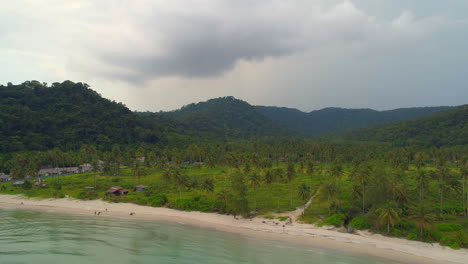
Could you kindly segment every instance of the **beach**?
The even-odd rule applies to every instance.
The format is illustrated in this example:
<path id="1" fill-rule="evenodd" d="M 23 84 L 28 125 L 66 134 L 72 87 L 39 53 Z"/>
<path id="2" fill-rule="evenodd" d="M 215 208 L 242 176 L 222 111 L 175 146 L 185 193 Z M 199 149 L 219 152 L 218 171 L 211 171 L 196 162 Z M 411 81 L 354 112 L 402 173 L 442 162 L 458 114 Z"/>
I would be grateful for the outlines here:
<path id="1" fill-rule="evenodd" d="M 87 201 L 64 198 L 65 199 L 27 199 L 20 195 L 0 195 L 0 208 L 31 210 L 82 215 L 100 217 L 110 217 L 150 221 L 154 220 L 176 222 L 181 224 L 205 227 L 227 232 L 238 233 L 255 238 L 280 241 L 293 244 L 309 245 L 313 247 L 336 250 L 342 252 L 379 258 L 395 263 L 468 263 L 468 250 L 464 249 L 456 250 L 436 244 L 432 244 L 384 236 L 367 232 L 360 232 L 356 234 L 342 233 L 327 227 L 318 227 L 313 225 L 296 223 L 288 224 L 275 219 L 267 219 L 260 217 L 248 219 L 213 213 L 189 212 L 165 208 L 158 208 L 125 203 L 111 203 L 100 200 L 93 200 Z"/>

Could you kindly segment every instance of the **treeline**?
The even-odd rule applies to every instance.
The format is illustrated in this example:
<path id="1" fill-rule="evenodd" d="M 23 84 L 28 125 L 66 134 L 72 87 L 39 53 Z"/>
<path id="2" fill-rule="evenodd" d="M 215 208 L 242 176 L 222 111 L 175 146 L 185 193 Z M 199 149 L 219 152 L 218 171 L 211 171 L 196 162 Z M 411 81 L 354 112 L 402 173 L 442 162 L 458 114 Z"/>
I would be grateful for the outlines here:
<path id="1" fill-rule="evenodd" d="M 395 146 L 401 146 L 416 145 L 426 147 L 435 147 L 461 145 L 468 144 L 468 105 L 464 105 L 450 110 L 425 117 L 413 120 L 357 130 L 347 135 L 345 139 L 350 139 L 364 141 L 374 141 L 387 142 Z"/>
<path id="2" fill-rule="evenodd" d="M 68 81 L 61 83 L 53 83 L 50 87 L 45 84 L 34 81 L 30 81 L 17 85 L 9 84 L 5 86 L 0 86 L 0 153 L 30 150 L 48 150 L 56 147 L 65 150 L 76 150 L 85 144 L 92 144 L 100 148 L 109 148 L 114 144 L 122 144 L 129 145 L 143 142 L 156 143 L 161 140 L 154 127 L 146 125 L 143 121 L 138 119 L 135 114 L 123 105 L 103 98 L 85 84 Z"/>
<path id="3" fill-rule="evenodd" d="M 43 152 L 39 151 L 18 153 L 3 157 L 3 166 L 15 177 L 33 176 L 34 171 L 41 166 L 74 166 L 84 163 L 90 163 L 96 172 L 52 181 L 52 190 L 27 187 L 26 194 L 59 197 L 66 195 L 82 199 L 102 198 L 107 188 L 118 185 L 129 189 L 138 184 L 146 184 L 149 188 L 142 193 L 133 192 L 121 197 L 106 197 L 115 202 L 123 201 L 152 206 L 165 206 L 176 209 L 238 214 L 246 216 L 293 210 L 307 201 L 313 194 L 317 194 L 311 206 L 306 210 L 303 221 L 329 225 L 348 226 L 358 229 L 369 229 L 389 235 L 427 241 L 435 241 L 454 247 L 467 247 L 468 243 L 466 238 L 468 206 L 468 146 L 460 146 L 439 148 L 395 147 L 384 144 L 329 143 L 303 139 L 283 139 L 271 138 L 260 140 L 240 140 L 222 143 L 216 142 L 190 145 L 186 147 L 158 147 L 149 143 L 132 148 L 122 148 L 116 145 L 109 150 L 102 151 L 92 146 L 83 146 L 80 150 L 64 152 L 58 149 Z M 22 189 L 3 186 L 3 192 L 16 193 Z M 92 185 L 94 189 L 85 189 Z"/>

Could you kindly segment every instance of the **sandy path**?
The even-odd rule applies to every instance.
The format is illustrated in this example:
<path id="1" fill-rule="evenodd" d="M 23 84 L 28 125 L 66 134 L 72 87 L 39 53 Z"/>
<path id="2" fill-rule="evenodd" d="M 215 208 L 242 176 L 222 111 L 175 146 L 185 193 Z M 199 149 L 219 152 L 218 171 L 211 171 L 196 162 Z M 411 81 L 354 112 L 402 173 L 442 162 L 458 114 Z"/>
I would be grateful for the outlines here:
<path id="1" fill-rule="evenodd" d="M 240 233 L 257 238 L 287 241 L 291 243 L 299 243 L 321 248 L 332 249 L 349 253 L 377 257 L 389 260 L 396 263 L 468 263 L 468 249 L 455 250 L 439 245 L 388 237 L 363 232 L 358 235 L 338 232 L 322 227 L 317 227 L 313 225 L 295 223 L 283 226 L 283 222 L 261 218 L 245 219 L 237 220 L 231 216 L 212 213 L 190 212 L 181 211 L 165 208 L 156 208 L 126 203 L 110 203 L 100 200 L 85 201 L 69 199 L 50 199 L 44 200 L 28 199 L 15 195 L 0 195 L 0 208 L 14 208 L 52 212 L 60 212 L 94 216 L 94 212 L 101 212 L 101 217 L 133 218 L 147 220 L 161 220 L 212 228 L 223 231 Z"/>

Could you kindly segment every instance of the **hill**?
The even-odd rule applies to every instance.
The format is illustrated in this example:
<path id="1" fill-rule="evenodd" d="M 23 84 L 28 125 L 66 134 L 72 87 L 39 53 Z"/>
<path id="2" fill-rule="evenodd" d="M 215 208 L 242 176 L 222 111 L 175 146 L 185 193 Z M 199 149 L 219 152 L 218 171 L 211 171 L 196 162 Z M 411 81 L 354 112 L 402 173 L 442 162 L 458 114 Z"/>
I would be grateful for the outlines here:
<path id="1" fill-rule="evenodd" d="M 36 81 L 30 81 L 17 85 L 8 84 L 7 86 L 0 85 L 0 152 L 2 153 L 25 150 L 44 150 L 56 147 L 64 149 L 77 149 L 83 144 L 92 144 L 108 148 L 112 144 L 131 144 L 139 142 L 155 143 L 159 141 L 159 136 L 154 132 L 154 128 L 146 126 L 138 119 L 136 115 L 121 103 L 117 103 L 101 97 L 98 93 L 92 90 L 85 84 L 68 81 L 53 84 L 49 87 Z"/>
<path id="2" fill-rule="evenodd" d="M 139 113 L 130 111 L 125 105 L 104 98 L 85 84 L 68 81 L 61 83 L 53 83 L 51 87 L 33 80 L 17 85 L 9 84 L 5 86 L 0 85 L 0 153 L 6 153 L 27 150 L 48 150 L 56 147 L 66 150 L 74 150 L 85 144 L 92 144 L 103 150 L 110 149 L 114 144 L 123 145 L 133 145 L 143 143 L 166 145 L 186 145 L 191 142 L 232 139 L 244 139 L 271 136 L 318 136 L 341 132 L 376 124 L 386 123 L 414 118 L 449 109 L 449 107 L 410 108 L 385 111 L 377 111 L 369 109 L 353 109 L 329 108 L 305 113 L 296 109 L 275 107 L 253 106 L 244 101 L 231 97 L 222 97 L 188 105 L 174 111 L 153 113 L 149 112 Z M 361 137 L 380 138 L 371 132 L 367 132 Z"/>
<path id="3" fill-rule="evenodd" d="M 178 110 L 170 112 L 166 112 L 165 115 L 184 125 L 186 129 L 195 135 L 213 138 L 244 138 L 264 136 L 278 136 L 292 134 L 291 130 L 288 132 L 286 128 L 275 123 L 265 116 L 257 112 L 253 106 L 244 101 L 231 97 L 223 97 L 212 99 L 205 102 L 196 103 L 187 105 Z"/>
<path id="4" fill-rule="evenodd" d="M 413 119 L 434 113 L 450 109 L 450 107 L 434 107 L 406 108 L 384 111 L 378 111 L 370 109 L 356 109 L 334 108 L 327 108 L 307 113 L 294 109 L 281 107 L 261 106 L 256 106 L 257 111 L 274 121 L 291 129 L 299 132 L 307 136 L 319 136 L 332 134 L 336 134 L 373 125 Z"/>
<path id="5" fill-rule="evenodd" d="M 413 145 L 417 145 L 429 147 L 435 146 L 436 147 L 468 144 L 468 105 L 464 105 L 453 109 L 417 119 L 372 127 L 358 130 L 348 134 L 345 138 L 359 140 L 388 142 L 398 146 Z"/>

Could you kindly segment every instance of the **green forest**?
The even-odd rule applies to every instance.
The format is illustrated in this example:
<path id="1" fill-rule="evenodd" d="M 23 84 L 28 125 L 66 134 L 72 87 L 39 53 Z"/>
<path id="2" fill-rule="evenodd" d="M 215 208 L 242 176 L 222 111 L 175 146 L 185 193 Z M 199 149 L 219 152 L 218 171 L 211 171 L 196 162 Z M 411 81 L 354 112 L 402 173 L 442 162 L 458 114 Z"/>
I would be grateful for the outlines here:
<path id="1" fill-rule="evenodd" d="M 328 131 L 312 136 L 297 128 L 298 124 L 289 126 L 254 106 L 232 97 L 224 97 L 186 106 L 173 112 L 132 112 L 124 105 L 103 98 L 87 85 L 69 81 L 48 85 L 34 81 L 0 87 L 0 171 L 13 177 L 13 181 L 0 184 L 0 194 L 23 194 L 29 197 L 60 198 L 68 196 L 78 199 L 103 199 L 113 202 L 127 202 L 156 207 L 163 206 L 180 210 L 214 212 L 250 217 L 255 216 L 269 218 L 273 214 L 291 211 L 313 200 L 298 220 L 305 223 L 368 230 L 385 235 L 429 242 L 437 242 L 453 248 L 468 248 L 468 107 L 417 108 L 393 111 L 394 117 L 369 118 L 366 123 L 343 122 Z M 93 168 L 89 172 L 43 178 L 44 186 L 36 185 L 35 180 L 41 168 L 75 167 L 87 163 Z M 129 190 L 129 194 L 120 196 L 106 195 L 106 190 L 113 186 L 120 186 Z M 326 123 L 318 121 L 303 125 L 318 127 Z M 135 185 L 146 185 L 146 189 L 140 192 L 134 191 Z M 352 112 L 342 108 L 338 113 L 345 116 Z M 330 122 L 335 118 L 325 115 L 321 119 Z M 21 185 L 13 185 L 18 180 L 24 181 Z"/>

